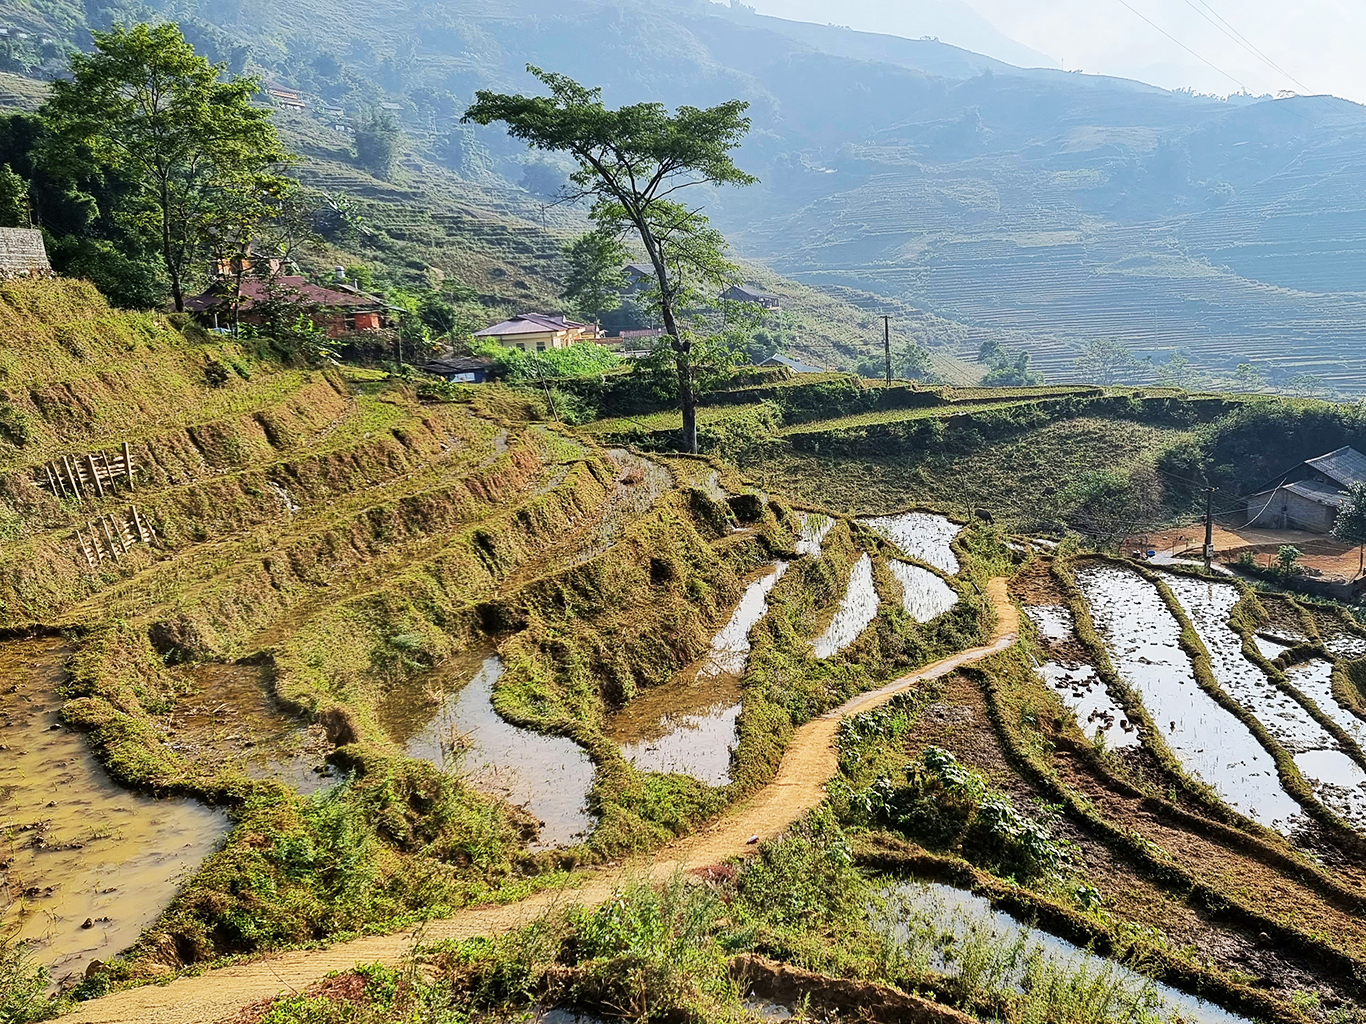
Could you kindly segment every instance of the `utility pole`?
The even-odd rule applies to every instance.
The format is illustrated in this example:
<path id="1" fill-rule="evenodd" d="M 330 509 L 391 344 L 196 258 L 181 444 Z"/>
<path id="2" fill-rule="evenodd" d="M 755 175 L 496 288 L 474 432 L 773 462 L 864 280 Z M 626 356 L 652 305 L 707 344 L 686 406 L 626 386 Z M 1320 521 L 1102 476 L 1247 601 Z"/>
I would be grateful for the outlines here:
<path id="1" fill-rule="evenodd" d="M 1204 556 L 1204 563 L 1207 570 L 1211 569 L 1213 554 L 1213 541 L 1212 498 L 1217 488 L 1205 488 L 1206 500 Z"/>
<path id="2" fill-rule="evenodd" d="M 890 316 L 885 315 L 881 318 L 884 320 L 884 343 L 886 374 L 886 386 L 890 388 L 892 381 L 892 371 L 890 341 Z"/>

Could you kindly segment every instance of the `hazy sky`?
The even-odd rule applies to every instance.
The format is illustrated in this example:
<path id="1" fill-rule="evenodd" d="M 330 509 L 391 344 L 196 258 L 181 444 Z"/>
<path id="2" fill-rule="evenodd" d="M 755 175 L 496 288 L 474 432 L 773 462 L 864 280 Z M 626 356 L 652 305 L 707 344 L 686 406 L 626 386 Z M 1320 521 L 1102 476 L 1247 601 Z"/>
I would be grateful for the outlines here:
<path id="1" fill-rule="evenodd" d="M 1226 94 L 1244 85 L 1255 94 L 1287 90 L 1331 93 L 1366 103 L 1366 0 L 1063 0 L 747 0 L 763 13 L 848 25 L 854 28 L 915 36 L 933 34 L 945 41 L 1006 59 L 1006 53 L 991 53 L 993 45 L 1005 48 L 981 22 L 990 22 L 999 32 L 1071 69 L 1137 78 L 1166 87 L 1194 86 L 1199 91 Z M 1274 70 L 1234 39 L 1237 32 L 1285 72 Z"/>

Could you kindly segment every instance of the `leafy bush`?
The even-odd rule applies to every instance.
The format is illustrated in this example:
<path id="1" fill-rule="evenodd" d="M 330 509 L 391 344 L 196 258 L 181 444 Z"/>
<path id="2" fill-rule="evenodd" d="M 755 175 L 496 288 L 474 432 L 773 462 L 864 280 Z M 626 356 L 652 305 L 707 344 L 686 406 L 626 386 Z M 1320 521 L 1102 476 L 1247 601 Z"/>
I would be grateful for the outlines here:
<path id="1" fill-rule="evenodd" d="M 880 777 L 869 787 L 846 798 L 852 814 L 865 823 L 891 827 L 931 846 L 948 847 L 961 844 L 964 857 L 1005 876 L 1035 877 L 1059 870 L 1066 858 L 1066 850 L 1054 840 L 1048 827 L 1017 810 L 1007 795 L 991 791 L 982 775 L 961 764 L 951 752 L 931 745 L 905 769 L 906 783 L 899 785 L 886 775 Z"/>
<path id="2" fill-rule="evenodd" d="M 988 861 L 999 874 L 1026 877 L 1035 877 L 1055 872 L 1065 861 L 1065 851 L 1053 838 L 1048 828 L 1017 810 L 1008 796 L 994 793 L 982 801 L 967 837 L 977 848 L 972 851 L 975 859 Z"/>
<path id="3" fill-rule="evenodd" d="M 32 1022 L 50 1020 L 58 1015 L 59 1002 L 46 994 L 49 978 L 48 971 L 33 961 L 25 943 L 0 935 L 0 1020 L 7 1024 L 28 1024 Z"/>

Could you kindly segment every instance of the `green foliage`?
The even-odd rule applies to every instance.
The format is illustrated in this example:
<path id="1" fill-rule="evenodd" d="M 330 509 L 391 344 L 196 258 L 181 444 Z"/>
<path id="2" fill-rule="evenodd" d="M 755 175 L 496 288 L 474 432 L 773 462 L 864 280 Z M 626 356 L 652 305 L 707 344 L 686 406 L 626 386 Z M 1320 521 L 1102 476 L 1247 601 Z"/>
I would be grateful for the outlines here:
<path id="1" fill-rule="evenodd" d="M 817 810 L 785 834 L 761 846 L 759 857 L 748 865 L 738 879 L 737 891 L 752 915 L 769 924 L 814 930 L 829 925 L 863 919 L 872 889 L 856 867 L 850 845 L 829 810 Z"/>
<path id="2" fill-rule="evenodd" d="M 1281 545 L 1277 551 L 1275 562 L 1277 571 L 1282 575 L 1286 576 L 1299 575 L 1304 571 L 1300 564 L 1301 552 L 1292 545 Z"/>
<path id="3" fill-rule="evenodd" d="M 126 220 L 156 242 L 177 311 L 184 308 L 184 280 L 228 208 L 255 194 L 273 166 L 287 159 L 267 111 L 251 103 L 260 85 L 255 79 L 223 78 L 226 68 L 199 57 L 174 24 L 94 32 L 95 52 L 71 54 L 71 78 L 57 80 L 40 114 L 49 133 L 48 160 L 76 175 L 108 167 L 134 185 L 119 208 L 103 212 Z"/>
<path id="4" fill-rule="evenodd" d="M 1300 462 L 1347 445 L 1366 451 L 1366 408 L 1359 404 L 1331 404 L 1319 401 L 1261 397 L 1247 400 L 1197 432 L 1193 444 L 1169 451 L 1160 461 L 1160 467 L 1174 476 L 1203 480 L 1231 494 L 1247 494 Z"/>
<path id="5" fill-rule="evenodd" d="M 28 227 L 30 223 L 29 202 L 29 188 L 27 182 L 13 171 L 9 163 L 0 165 L 0 226 L 9 227 Z"/>
<path id="6" fill-rule="evenodd" d="M 1131 379 L 1140 364 L 1127 347 L 1116 339 L 1098 339 L 1089 343 L 1084 353 L 1074 361 L 1075 367 L 1087 380 L 1102 384 L 1115 384 Z"/>
<path id="7" fill-rule="evenodd" d="M 61 1001 L 46 994 L 49 978 L 48 971 L 37 963 L 31 955 L 27 944 L 0 933 L 0 1022 L 7 1024 L 26 1024 L 54 1019 L 61 1010 Z"/>
<path id="8" fill-rule="evenodd" d="M 392 113 L 371 106 L 355 120 L 353 131 L 357 163 L 376 177 L 386 180 L 391 178 L 396 167 L 402 141 L 402 133 Z"/>
<path id="9" fill-rule="evenodd" d="M 1346 499 L 1338 509 L 1331 532 L 1334 537 L 1347 543 L 1361 545 L 1366 543 L 1366 483 L 1359 482 L 1349 485 Z"/>
<path id="10" fill-rule="evenodd" d="M 629 260 L 629 254 L 618 234 L 600 228 L 582 235 L 564 246 L 567 266 L 563 296 L 581 315 L 597 321 L 605 313 L 620 307 L 626 283 L 623 267 Z"/>
<path id="11" fill-rule="evenodd" d="M 1031 366 L 1031 355 L 1026 351 L 1021 351 L 1012 362 L 1005 354 L 993 362 L 992 368 L 983 379 L 982 386 L 989 387 L 1038 386 L 1045 384 L 1045 375 L 1040 371 L 1034 370 Z"/>
<path id="12" fill-rule="evenodd" d="M 1113 544 L 1163 515 L 1163 489 L 1160 479 L 1150 469 L 1136 467 L 1127 473 L 1115 470 L 1097 470 L 1084 474 L 1062 491 L 1057 500 L 1058 514 L 1067 526 L 1103 544 Z"/>
<path id="13" fill-rule="evenodd" d="M 1007 795 L 992 791 L 979 773 L 961 764 L 949 751 L 931 745 L 923 750 L 918 760 L 904 767 L 904 782 L 898 783 L 889 775 L 881 775 L 866 789 L 851 791 L 845 798 L 849 816 L 856 822 L 894 828 L 931 847 L 960 849 L 963 856 L 1003 875 L 1034 878 L 1055 874 L 1066 862 L 1066 852 L 1044 824 L 1018 811 Z"/>
<path id="14" fill-rule="evenodd" d="M 416 915 L 449 912 L 462 905 L 470 892 L 481 892 L 510 871 L 508 857 L 520 839 L 504 814 L 489 801 L 467 790 L 457 779 L 425 763 L 387 757 L 367 748 L 351 748 L 355 777 L 332 790 L 307 798 L 264 787 L 246 802 L 224 848 L 210 857 L 142 941 L 142 946 L 154 950 L 161 935 L 172 935 L 183 960 L 192 961 L 298 943 Z"/>
<path id="15" fill-rule="evenodd" d="M 699 185 L 749 184 L 757 180 L 736 167 L 729 153 L 739 146 L 749 127 L 745 101 L 733 100 L 705 110 L 684 105 L 671 116 L 661 103 L 641 103 L 609 111 L 602 102 L 602 90 L 587 88 L 565 76 L 529 66 L 531 73 L 550 89 L 550 97 L 507 95 L 480 90 L 464 119 L 485 125 L 498 121 L 507 123 L 509 134 L 539 149 L 569 153 L 579 166 L 571 177 L 572 191 L 593 201 L 591 217 L 606 238 L 632 232 L 638 237 L 657 276 L 652 301 L 657 304 L 678 379 L 678 394 L 684 417 L 683 440 L 685 451 L 698 451 L 694 375 L 701 355 L 704 366 L 708 355 L 728 351 L 727 346 L 707 342 L 727 333 L 687 331 L 679 324 L 678 312 L 695 305 L 700 288 L 714 287 L 735 276 L 736 269 L 726 257 L 724 240 L 698 208 L 677 201 L 680 190 Z"/>
<path id="16" fill-rule="evenodd" d="M 623 360 L 609 349 L 597 344 L 583 343 L 559 349 L 550 349 L 544 352 L 531 353 L 501 345 L 495 341 L 484 339 L 470 346 L 473 354 L 493 359 L 498 372 L 510 383 L 522 383 L 597 375 L 620 368 Z"/>

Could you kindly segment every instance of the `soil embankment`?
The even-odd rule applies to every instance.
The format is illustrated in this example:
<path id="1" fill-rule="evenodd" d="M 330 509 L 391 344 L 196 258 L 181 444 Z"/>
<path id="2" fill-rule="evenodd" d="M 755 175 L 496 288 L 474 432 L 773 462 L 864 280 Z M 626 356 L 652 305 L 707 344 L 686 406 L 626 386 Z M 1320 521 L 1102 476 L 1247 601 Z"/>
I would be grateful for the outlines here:
<path id="1" fill-rule="evenodd" d="M 1017 636 L 1019 615 L 1008 597 L 1005 578 L 992 579 L 987 589 L 997 620 L 991 644 L 949 657 L 853 699 L 795 731 L 775 779 L 760 792 L 700 833 L 659 850 L 651 859 L 576 877 L 572 886 L 542 893 L 512 905 L 473 908 L 415 931 L 363 938 L 327 948 L 284 953 L 178 980 L 166 986 L 145 986 L 91 1001 L 64 1019 L 75 1024 L 112 1024 L 134 1020 L 147 1024 L 202 1024 L 233 1016 L 242 1006 L 286 992 L 301 991 L 328 972 L 348 969 L 359 963 L 397 963 L 410 953 L 416 942 L 466 938 L 509 931 L 530 923 L 556 907 L 572 903 L 591 905 L 604 901 L 626 882 L 663 880 L 679 872 L 707 866 L 751 850 L 754 840 L 775 836 L 825 799 L 825 786 L 837 771 L 835 740 L 840 720 L 882 705 L 905 690 L 1007 649 Z"/>

